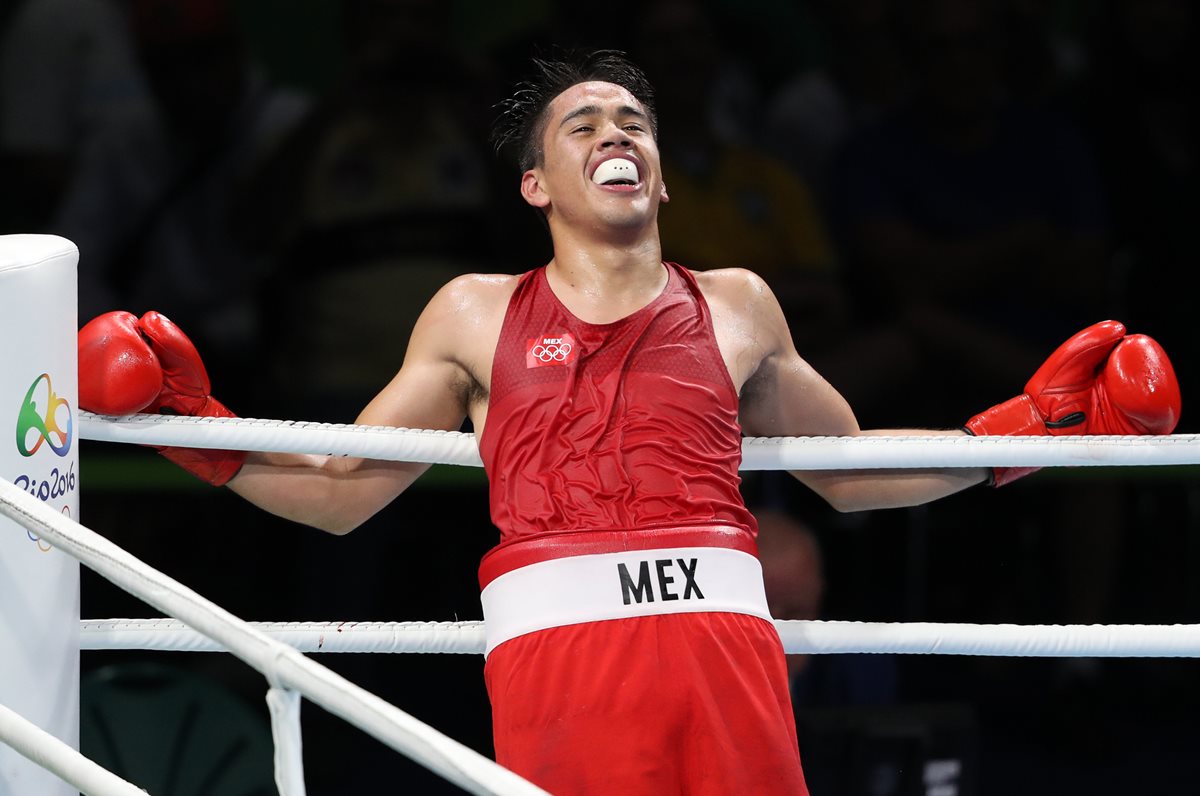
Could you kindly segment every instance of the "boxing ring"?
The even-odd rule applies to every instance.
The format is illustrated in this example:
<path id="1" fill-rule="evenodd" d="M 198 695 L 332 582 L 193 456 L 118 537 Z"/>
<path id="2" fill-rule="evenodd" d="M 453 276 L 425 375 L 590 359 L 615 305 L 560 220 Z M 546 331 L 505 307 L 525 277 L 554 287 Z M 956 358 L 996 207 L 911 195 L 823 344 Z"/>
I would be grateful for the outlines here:
<path id="1" fill-rule="evenodd" d="M 336 652 L 481 654 L 484 649 L 483 623 L 248 623 L 236 617 L 184 585 L 162 574 L 75 520 L 78 503 L 55 504 L 66 491 L 77 497 L 74 469 L 66 464 L 72 437 L 114 443 L 320 454 L 475 467 L 482 466 L 472 434 L 269 420 L 172 417 L 141 415 L 116 418 L 69 411 L 75 399 L 74 362 L 62 359 L 43 372 L 42 358 L 14 383 L 22 395 L 16 441 L 21 463 L 42 455 L 46 476 L 0 479 L 0 514 L 24 531 L 20 552 L 43 564 L 51 550 L 82 563 L 172 619 L 78 620 L 77 610 L 69 637 L 79 650 L 227 651 L 264 675 L 275 750 L 275 783 L 282 796 L 305 794 L 300 717 L 301 698 L 309 700 L 465 790 L 477 794 L 540 794 L 544 791 L 319 664 L 305 653 Z M 811 470 L 1007 466 L 1135 466 L 1200 464 L 1200 436 L 1177 435 L 1162 437 L 902 437 L 746 439 L 743 446 L 743 470 Z M 1200 625 L 1129 625 L 1047 626 L 779 621 L 777 625 L 786 653 L 866 652 L 924 654 L 1064 657 L 1200 657 Z M 145 792 L 86 758 L 59 732 L 53 734 L 0 701 L 0 743 L 80 791 L 97 796 L 131 796 Z M 59 239 L 33 247 L 74 270 L 74 247 Z M 50 280 L 44 294 L 24 303 L 38 309 L 75 287 Z M 0 632 L 32 650 L 40 649 L 31 629 L 0 627 Z M 75 318 L 63 318 L 56 344 L 74 349 Z M 47 598 L 45 584 L 30 583 L 26 609 Z M 41 264 L 0 260 L 0 276 Z M 40 440 L 29 446 L 22 429 L 36 429 Z M 19 325 L 0 312 L 0 324 Z M 20 567 L 11 566 L 6 575 L 21 576 Z M 56 670 L 37 673 L 53 682 Z M 36 314 L 23 323 L 44 325 Z"/>
<path id="2" fill-rule="evenodd" d="M 276 779 L 281 795 L 304 794 L 300 752 L 299 699 L 307 698 L 472 793 L 539 794 L 539 789 L 310 660 L 304 653 L 336 652 L 483 654 L 483 623 L 249 623 L 241 621 L 8 482 L 0 481 L 0 512 L 174 619 L 114 619 L 81 621 L 81 650 L 229 651 L 265 676 L 276 751 Z M 744 469 L 860 469 L 947 466 L 1126 466 L 1200 463 L 1200 436 L 965 438 L 954 437 L 746 439 Z M 885 653 L 1062 657 L 1200 657 L 1200 625 L 989 625 L 791 620 L 776 622 L 786 653 Z M 390 460 L 480 466 L 473 436 L 457 433 L 264 420 L 135 416 L 111 418 L 79 413 L 82 438 L 109 442 L 362 456 Z M 103 796 L 142 793 L 0 707 L 0 739 L 85 792 Z"/>

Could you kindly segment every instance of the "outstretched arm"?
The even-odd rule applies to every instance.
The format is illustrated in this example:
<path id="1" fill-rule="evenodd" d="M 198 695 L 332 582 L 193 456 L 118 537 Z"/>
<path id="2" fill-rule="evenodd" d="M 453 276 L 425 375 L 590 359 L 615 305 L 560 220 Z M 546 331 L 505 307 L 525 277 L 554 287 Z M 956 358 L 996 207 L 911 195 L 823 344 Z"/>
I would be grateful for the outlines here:
<path id="1" fill-rule="evenodd" d="M 484 406 L 478 374 L 487 372 L 511 280 L 505 277 L 458 277 L 432 298 L 413 330 L 404 364 L 392 381 L 358 416 L 358 424 L 429 429 L 458 430 L 473 401 Z M 365 521 L 411 484 L 429 465 L 289 454 L 250 454 L 234 451 L 164 447 L 159 452 L 211 485 L 227 485 L 251 502 L 274 514 L 335 533 L 345 533 Z M 158 312 L 148 312 L 140 318 L 121 311 L 105 313 L 88 323 L 79 334 L 80 406 L 104 414 L 126 414 L 142 411 L 197 416 L 234 416 L 210 394 L 210 381 L 198 351 L 179 328 Z"/>
<path id="2" fill-rule="evenodd" d="M 770 289 L 757 277 L 742 271 L 743 276 L 729 286 L 737 296 L 728 306 L 737 307 L 754 336 L 743 355 L 747 374 L 741 389 L 740 417 L 745 434 L 756 436 L 962 435 L 961 430 L 862 430 L 846 400 L 796 352 L 783 312 Z M 988 472 L 981 468 L 951 468 L 941 469 L 798 471 L 791 473 L 841 512 L 917 505 L 949 495 L 985 480 Z"/>
<path id="3" fill-rule="evenodd" d="M 240 495 L 269 512 L 334 533 L 348 533 L 385 506 L 429 468 L 428 464 L 381 461 L 358 458 L 259 453 L 251 455 L 229 486 Z M 463 359 L 465 302 L 478 301 L 468 280 L 461 279 L 446 285 L 431 301 L 415 324 L 403 365 L 391 382 L 372 400 L 356 419 L 356 424 L 424 429 L 458 430 L 466 416 L 475 382 Z"/>
<path id="4" fill-rule="evenodd" d="M 1080 331 L 1057 348 L 1026 384 L 1023 393 L 970 419 L 965 426 L 972 434 L 1031 435 L 1078 434 L 1168 434 L 1175 429 L 1181 411 L 1179 385 L 1167 354 L 1153 339 L 1141 334 L 1128 335 L 1122 323 L 1106 320 Z M 742 421 L 745 432 L 757 435 L 867 435 L 962 434 L 966 432 L 917 430 L 862 431 L 844 399 L 797 355 L 777 301 L 756 277 L 750 281 L 752 300 L 745 303 L 761 341 L 753 354 L 755 367 L 742 388 Z M 945 496 L 988 478 L 998 486 L 1032 472 L 1035 468 L 999 468 L 995 470 L 954 469 L 797 472 L 793 474 L 842 511 L 915 505 Z"/>
<path id="5" fill-rule="evenodd" d="M 799 356 L 788 342 L 787 350 L 766 359 L 743 389 L 741 418 L 744 431 L 752 436 L 779 436 L 962 435 L 962 430 L 898 429 L 886 430 L 863 430 L 843 397 Z M 981 468 L 792 471 L 792 475 L 812 489 L 837 510 L 846 512 L 919 505 L 954 493 L 986 480 L 987 472 Z"/>
<path id="6" fill-rule="evenodd" d="M 346 457 L 267 453 L 256 453 L 249 456 L 239 473 L 228 485 L 232 490 L 261 508 L 279 516 L 337 534 L 347 533 L 372 516 L 402 492 L 429 468 L 428 464 L 384 461 Z M 355 420 L 356 424 L 429 429 L 458 430 L 466 413 L 456 410 L 460 402 L 454 390 L 446 390 L 438 379 L 438 368 L 411 366 L 406 366 Z M 422 396 L 413 403 L 403 404 L 397 402 L 396 396 L 418 394 Z"/>

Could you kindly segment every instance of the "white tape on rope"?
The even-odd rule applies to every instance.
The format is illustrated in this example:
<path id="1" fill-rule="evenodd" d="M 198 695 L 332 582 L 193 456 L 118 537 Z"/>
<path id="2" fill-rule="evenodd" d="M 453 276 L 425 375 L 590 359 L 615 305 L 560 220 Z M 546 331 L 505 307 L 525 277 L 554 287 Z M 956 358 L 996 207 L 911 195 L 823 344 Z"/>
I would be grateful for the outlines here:
<path id="1" fill-rule="evenodd" d="M 886 653 L 1027 657 L 1200 657 L 1200 625 L 1003 625 L 775 620 L 787 654 Z M 437 653 L 484 654 L 485 638 L 483 622 L 303 623 L 250 623 L 264 634 L 307 653 Z M 155 619 L 84 620 L 81 624 L 81 649 L 88 650 L 222 651 L 224 647 L 176 621 Z"/>
<path id="2" fill-rule="evenodd" d="M 1200 464 L 1200 434 L 1159 436 L 967 437 L 952 436 L 748 437 L 743 442 L 742 470 L 809 470 L 1021 466 L 1107 466 Z M 474 435 L 455 432 L 258 419 L 180 417 L 153 415 L 112 417 L 80 412 L 80 434 L 83 439 L 134 444 L 333 455 L 478 467 L 482 465 Z"/>

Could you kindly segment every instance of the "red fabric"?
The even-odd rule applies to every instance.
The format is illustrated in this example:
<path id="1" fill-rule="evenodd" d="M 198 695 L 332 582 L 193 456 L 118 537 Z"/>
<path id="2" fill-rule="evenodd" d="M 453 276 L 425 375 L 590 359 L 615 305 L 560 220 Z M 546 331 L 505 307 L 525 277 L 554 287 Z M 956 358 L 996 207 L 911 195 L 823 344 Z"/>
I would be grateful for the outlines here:
<path id="1" fill-rule="evenodd" d="M 764 620 L 740 614 L 702 613 L 644 617 L 554 628 L 515 638 L 500 645 L 488 658 L 484 671 L 493 703 L 497 761 L 554 794 L 581 796 L 592 794 L 692 794 L 696 796 L 739 794 L 803 796 L 807 791 L 801 767 L 782 651 L 775 628 Z"/>
<path id="2" fill-rule="evenodd" d="M 525 539 L 516 544 L 505 545 L 491 550 L 482 560 L 478 571 L 481 589 L 506 572 L 532 564 L 569 556 L 598 554 L 636 550 L 650 550 L 681 547 L 712 547 L 738 550 L 757 557 L 757 543 L 743 528 L 735 526 L 689 526 L 681 528 L 663 528 L 631 530 L 548 533 Z"/>
<path id="3" fill-rule="evenodd" d="M 479 448 L 489 476 L 492 516 L 502 540 L 480 563 L 481 585 L 520 566 L 573 555 L 682 546 L 725 547 L 756 554 L 757 525 L 739 495 L 741 443 L 737 395 L 717 346 L 709 310 L 690 272 L 668 263 L 669 280 L 662 294 L 644 308 L 615 323 L 600 325 L 579 321 L 554 297 L 542 268 L 524 275 L 511 299 L 495 355 L 488 415 Z M 508 640 L 491 652 L 486 665 L 498 761 L 555 794 L 805 794 L 780 638 L 770 622 L 742 614 L 702 613 L 643 617 L 551 628 Z"/>
<path id="4" fill-rule="evenodd" d="M 691 273 L 669 263 L 670 278 L 664 292 L 647 306 L 618 322 L 600 325 L 580 321 L 559 302 L 549 287 L 543 268 L 524 274 L 510 302 L 494 359 L 488 415 L 479 448 L 489 476 L 492 519 L 501 532 L 500 547 L 535 535 L 568 531 L 620 530 L 717 524 L 742 527 L 751 538 L 758 530 L 739 493 L 741 450 L 737 395 L 716 345 L 709 311 Z M 537 348 L 556 346 L 559 359 Z M 550 364 L 530 355 L 536 348 Z"/>

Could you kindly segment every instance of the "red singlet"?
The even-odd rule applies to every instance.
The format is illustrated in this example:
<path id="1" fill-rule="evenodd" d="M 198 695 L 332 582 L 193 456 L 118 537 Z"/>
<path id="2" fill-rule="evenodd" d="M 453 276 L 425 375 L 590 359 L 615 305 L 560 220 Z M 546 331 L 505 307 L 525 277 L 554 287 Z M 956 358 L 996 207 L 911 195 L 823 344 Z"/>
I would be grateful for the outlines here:
<path id="1" fill-rule="evenodd" d="M 741 445 L 737 394 L 717 346 L 709 309 L 690 271 L 668 263 L 669 280 L 663 292 L 645 307 L 612 324 L 590 324 L 577 318 L 553 295 L 543 267 L 523 275 L 510 301 L 494 358 L 488 416 L 479 447 L 489 476 L 491 513 L 502 540 L 480 563 L 480 586 L 528 565 L 571 556 L 664 548 L 727 548 L 755 555 L 756 524 L 739 495 Z M 551 627 L 505 640 L 489 654 L 485 672 L 492 702 L 497 760 L 553 793 L 805 794 L 779 635 L 767 620 L 741 613 L 703 612 L 645 616 Z"/>

